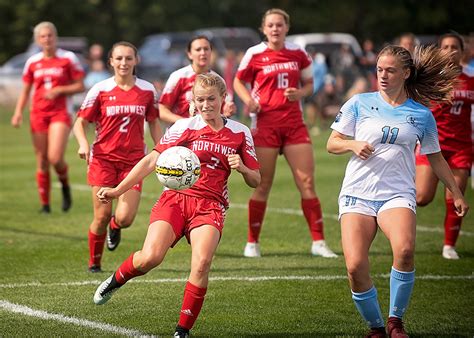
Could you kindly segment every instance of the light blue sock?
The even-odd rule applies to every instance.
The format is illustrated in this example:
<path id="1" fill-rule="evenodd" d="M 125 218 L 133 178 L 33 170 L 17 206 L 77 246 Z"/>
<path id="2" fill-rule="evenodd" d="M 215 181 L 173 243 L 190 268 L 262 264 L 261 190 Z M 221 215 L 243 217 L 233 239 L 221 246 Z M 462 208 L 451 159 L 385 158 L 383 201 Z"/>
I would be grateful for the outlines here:
<path id="1" fill-rule="evenodd" d="M 408 306 L 409 302 L 412 292 L 414 284 L 415 278 L 415 270 L 408 272 L 404 272 L 396 270 L 392 267 L 390 278 L 390 302 L 389 317 L 395 317 L 402 318 Z"/>
<path id="2" fill-rule="evenodd" d="M 367 291 L 361 293 L 357 293 L 352 291 L 352 299 L 353 299 L 357 309 L 366 322 L 370 328 L 384 327 L 384 323 L 378 301 L 376 289 L 374 285 L 372 288 Z"/>

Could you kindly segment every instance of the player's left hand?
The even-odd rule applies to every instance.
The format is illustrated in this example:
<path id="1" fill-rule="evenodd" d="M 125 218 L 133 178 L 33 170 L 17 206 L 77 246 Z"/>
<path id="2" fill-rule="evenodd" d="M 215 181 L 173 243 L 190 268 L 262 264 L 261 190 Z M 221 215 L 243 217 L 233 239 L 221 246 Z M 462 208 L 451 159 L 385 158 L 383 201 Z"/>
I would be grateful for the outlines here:
<path id="1" fill-rule="evenodd" d="M 290 87 L 286 89 L 285 88 L 284 95 L 290 102 L 292 102 L 300 100 L 301 97 L 299 89 L 298 89 L 294 87 Z"/>
<path id="2" fill-rule="evenodd" d="M 61 93 L 58 87 L 56 87 L 44 93 L 43 97 L 46 99 L 52 100 L 59 96 Z"/>
<path id="3" fill-rule="evenodd" d="M 239 172 L 241 172 L 243 170 L 244 166 L 243 162 L 238 154 L 230 154 L 232 155 L 228 155 L 228 162 L 231 168 L 236 170 Z"/>
<path id="4" fill-rule="evenodd" d="M 97 193 L 96 195 L 101 202 L 105 204 L 109 203 L 110 201 L 116 197 L 114 193 L 115 188 L 102 187 Z"/>

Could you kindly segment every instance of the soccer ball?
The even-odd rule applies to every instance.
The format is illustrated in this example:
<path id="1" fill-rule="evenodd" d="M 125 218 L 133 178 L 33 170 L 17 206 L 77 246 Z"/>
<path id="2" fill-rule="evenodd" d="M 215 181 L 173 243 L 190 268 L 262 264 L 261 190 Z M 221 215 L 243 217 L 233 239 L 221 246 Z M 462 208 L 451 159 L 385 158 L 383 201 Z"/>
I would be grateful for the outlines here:
<path id="1" fill-rule="evenodd" d="M 188 148 L 181 146 L 174 146 L 163 151 L 160 155 L 156 163 L 155 170 L 158 180 L 166 187 L 175 190 L 183 190 L 191 187 L 199 178 L 201 170 L 200 161 L 196 154 Z"/>

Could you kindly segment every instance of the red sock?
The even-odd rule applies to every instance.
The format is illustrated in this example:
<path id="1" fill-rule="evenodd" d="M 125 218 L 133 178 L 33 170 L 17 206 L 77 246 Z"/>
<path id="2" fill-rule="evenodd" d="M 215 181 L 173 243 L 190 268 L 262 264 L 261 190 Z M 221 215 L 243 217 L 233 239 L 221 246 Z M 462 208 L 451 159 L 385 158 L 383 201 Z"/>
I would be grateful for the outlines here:
<path id="1" fill-rule="evenodd" d="M 68 167 L 66 164 L 63 169 L 59 170 L 55 168 L 55 170 L 58 176 L 59 181 L 60 181 L 63 186 L 67 186 L 69 185 L 68 176 Z"/>
<path id="2" fill-rule="evenodd" d="M 200 288 L 192 284 L 188 281 L 186 284 L 183 300 L 180 316 L 179 320 L 178 325 L 186 329 L 190 330 L 193 326 L 199 314 L 203 304 L 207 288 Z"/>
<path id="3" fill-rule="evenodd" d="M 248 242 L 254 243 L 258 242 L 260 233 L 262 226 L 266 208 L 267 203 L 264 201 L 258 201 L 250 199 L 248 205 Z"/>
<path id="4" fill-rule="evenodd" d="M 117 230 L 122 228 L 115 222 L 115 216 L 112 216 L 110 222 L 110 226 L 113 230 Z"/>
<path id="5" fill-rule="evenodd" d="M 120 284 L 124 284 L 129 280 L 135 277 L 140 276 L 145 274 L 145 273 L 139 270 L 134 267 L 133 262 L 134 253 L 132 253 L 120 266 L 117 270 L 115 274 L 116 281 Z"/>
<path id="6" fill-rule="evenodd" d="M 305 217 L 307 221 L 308 225 L 313 241 L 321 240 L 324 239 L 323 227 L 323 223 L 322 212 L 320 202 L 318 198 L 311 199 L 301 199 L 301 206 Z"/>
<path id="7" fill-rule="evenodd" d="M 42 205 L 49 205 L 50 203 L 50 176 L 49 172 L 36 171 L 36 179 L 37 183 L 38 191 Z"/>
<path id="8" fill-rule="evenodd" d="M 462 217 L 457 216 L 455 212 L 455 208 L 454 203 L 452 199 L 445 200 L 446 208 L 445 220 L 444 221 L 445 235 L 444 244 L 446 245 L 455 246 L 460 230 L 462 221 Z"/>
<path id="9" fill-rule="evenodd" d="M 93 266 L 94 265 L 98 267 L 102 266 L 101 265 L 101 258 L 103 253 L 106 236 L 106 233 L 99 235 L 95 234 L 89 230 L 88 238 L 89 246 L 90 259 L 89 260 L 89 267 Z"/>

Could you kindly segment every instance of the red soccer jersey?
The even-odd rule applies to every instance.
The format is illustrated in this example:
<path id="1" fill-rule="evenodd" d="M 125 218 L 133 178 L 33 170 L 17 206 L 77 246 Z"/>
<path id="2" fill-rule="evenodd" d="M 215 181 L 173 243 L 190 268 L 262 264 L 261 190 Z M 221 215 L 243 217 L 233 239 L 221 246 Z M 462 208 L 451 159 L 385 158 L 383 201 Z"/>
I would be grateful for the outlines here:
<path id="1" fill-rule="evenodd" d="M 96 124 L 96 138 L 93 144 L 91 152 L 92 156 L 110 161 L 119 161 L 125 163 L 136 164 L 145 154 L 144 129 L 144 120 L 151 121 L 158 117 L 157 100 L 157 92 L 151 83 L 137 78 L 134 87 L 127 91 L 118 87 L 113 77 L 95 84 L 89 91 L 77 115 Z"/>
<path id="2" fill-rule="evenodd" d="M 292 87 L 299 88 L 302 77 L 302 71 L 304 71 L 304 78 L 312 79 L 312 61 L 310 56 L 300 47 L 295 44 L 286 41 L 284 48 L 278 51 L 270 49 L 265 42 L 259 44 L 248 49 L 239 66 L 236 76 L 238 79 L 251 84 L 251 92 L 252 98 L 258 102 L 261 108 L 257 116 L 257 127 L 271 126 L 276 127 L 285 126 L 299 123 L 303 121 L 301 105 L 299 101 L 290 102 L 284 95 L 285 89 Z"/>
<path id="3" fill-rule="evenodd" d="M 31 107 L 31 113 L 34 114 L 65 112 L 71 111 L 71 105 L 67 95 L 61 95 L 51 100 L 43 97 L 45 93 L 55 87 L 71 84 L 75 80 L 83 78 L 85 73 L 78 59 L 74 53 L 60 49 L 57 49 L 54 57 L 50 58 L 45 58 L 42 52 L 35 54 L 28 59 L 23 70 L 23 82 L 27 84 L 33 84 L 34 90 Z"/>
<path id="4" fill-rule="evenodd" d="M 190 105 L 192 98 L 192 89 L 197 74 L 196 74 L 191 65 L 179 69 L 172 73 L 166 83 L 160 98 L 159 103 L 171 108 L 170 110 L 175 114 L 184 117 L 190 117 L 191 115 L 189 111 Z M 210 73 L 218 75 L 218 74 L 211 70 Z"/>
<path id="5" fill-rule="evenodd" d="M 254 170 L 259 168 L 250 131 L 247 127 L 240 123 L 226 118 L 224 128 L 217 132 L 212 130 L 204 121 L 200 115 L 191 118 L 179 120 L 170 127 L 154 149 L 161 153 L 168 148 L 175 146 L 184 146 L 194 151 L 200 160 L 201 164 L 201 172 L 200 177 L 196 183 L 190 188 L 179 192 L 188 195 L 220 201 L 226 208 L 229 204 L 227 185 L 227 181 L 231 171 L 227 158 L 228 155 L 238 153 L 247 167 Z"/>
<path id="6" fill-rule="evenodd" d="M 460 83 L 454 90 L 452 94 L 452 105 L 446 104 L 439 104 L 431 108 L 437 123 L 438 132 L 440 145 L 442 150 L 453 151 L 468 148 L 470 149 L 472 145 L 471 132 L 471 111 L 474 104 L 474 73 L 469 73 L 466 68 L 459 77 Z"/>

